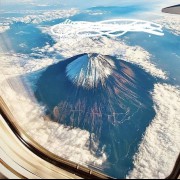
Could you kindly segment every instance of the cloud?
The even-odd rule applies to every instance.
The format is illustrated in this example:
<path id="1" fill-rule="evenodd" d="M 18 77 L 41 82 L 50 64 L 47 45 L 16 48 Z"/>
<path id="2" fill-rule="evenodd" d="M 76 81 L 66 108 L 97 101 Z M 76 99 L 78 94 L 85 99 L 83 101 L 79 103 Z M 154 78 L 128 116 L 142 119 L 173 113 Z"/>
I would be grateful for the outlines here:
<path id="1" fill-rule="evenodd" d="M 180 19 L 178 15 L 170 15 L 164 14 L 160 16 L 155 22 L 156 22 L 164 26 L 164 28 L 168 29 L 174 34 L 178 36 L 180 35 Z"/>
<path id="2" fill-rule="evenodd" d="M 156 111 L 156 116 L 149 127 L 147 129 L 143 139 L 139 147 L 138 153 L 134 156 L 134 168 L 127 178 L 134 179 L 164 179 L 169 176 L 175 164 L 175 162 L 179 154 L 180 150 L 179 131 L 180 133 L 180 88 L 166 84 L 156 84 L 152 93 L 154 102 L 154 107 Z"/>
<path id="3" fill-rule="evenodd" d="M 42 58 L 34 58 L 27 56 L 29 55 L 17 54 L 8 54 L 0 53 L 1 61 L 0 71 L 4 74 L 10 77 L 11 76 L 23 75 L 24 74 L 37 71 L 47 67 L 50 65 L 54 64 L 56 61 L 56 59 L 46 57 Z"/>
<path id="4" fill-rule="evenodd" d="M 9 25 L 4 25 L 0 23 L 0 33 L 3 33 L 11 28 L 10 27 Z"/>
<path id="5" fill-rule="evenodd" d="M 44 116 L 44 112 L 45 108 L 37 103 L 30 89 L 24 86 L 22 79 L 18 78 L 24 71 L 28 72 L 25 66 L 20 63 L 19 59 L 23 58 L 25 63 L 29 59 L 24 59 L 27 56 L 21 57 L 16 55 L 10 56 L 1 54 L 0 79 L 0 93 L 9 107 L 14 116 L 18 121 L 17 123 L 26 131 L 26 133 L 38 143 L 53 153 L 61 157 L 72 161 L 86 166 L 90 164 L 100 166 L 106 161 L 107 157 L 102 147 L 101 153 L 97 156 L 93 150 L 90 150 L 90 145 L 94 144 L 93 148 L 97 148 L 99 146 L 99 142 L 95 138 L 90 138 L 90 137 L 90 133 L 88 131 L 79 129 L 72 129 L 56 122 L 51 121 L 49 118 Z M 34 64 L 39 64 L 38 68 L 41 62 L 35 61 Z M 31 65 L 28 62 L 28 68 L 32 69 Z M 47 66 L 47 59 L 45 61 Z M 90 139 L 93 140 L 90 143 Z"/>
<path id="6" fill-rule="evenodd" d="M 130 46 L 126 44 L 121 40 L 116 40 L 112 38 L 103 37 L 85 38 L 67 38 L 63 39 L 63 40 L 52 34 L 51 35 L 50 29 L 52 29 L 48 27 L 41 30 L 45 33 L 48 33 L 53 37 L 56 42 L 53 46 L 53 50 L 58 54 L 59 54 L 65 58 L 73 57 L 74 56 L 78 54 L 82 54 L 87 53 L 89 54 L 94 53 L 105 55 L 118 56 L 119 58 L 137 65 L 144 69 L 147 72 L 156 77 L 162 78 L 163 79 L 167 79 L 167 77 L 166 72 L 165 72 L 160 69 L 154 64 L 151 61 L 151 55 L 145 50 L 141 47 L 137 46 Z M 43 52 L 48 50 L 44 48 L 40 49 L 36 48 L 37 52 Z"/>
<path id="7" fill-rule="evenodd" d="M 92 22 L 84 21 L 72 21 L 68 19 L 62 23 L 56 25 L 51 28 L 51 33 L 55 36 L 59 37 L 60 38 L 67 38 L 71 37 L 73 38 L 77 38 L 77 36 L 82 37 L 98 37 L 105 36 L 105 35 L 109 37 L 119 37 L 129 32 L 144 32 L 150 34 L 152 34 L 158 36 L 163 36 L 164 34 L 162 30 L 162 26 L 148 21 L 144 21 L 133 19 L 114 19 L 103 21 Z"/>

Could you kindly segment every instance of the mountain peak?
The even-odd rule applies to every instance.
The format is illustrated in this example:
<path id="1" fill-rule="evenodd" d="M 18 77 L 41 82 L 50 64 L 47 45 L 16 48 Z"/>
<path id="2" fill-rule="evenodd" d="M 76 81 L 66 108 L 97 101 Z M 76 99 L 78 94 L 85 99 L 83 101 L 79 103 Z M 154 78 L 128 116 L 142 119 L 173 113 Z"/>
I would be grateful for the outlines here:
<path id="1" fill-rule="evenodd" d="M 108 56 L 101 55 L 97 54 L 85 54 L 78 58 L 74 61 L 69 64 L 66 69 L 66 74 L 69 80 L 73 82 L 75 85 L 83 87 L 87 89 L 97 88 L 95 87 L 97 87 L 99 83 L 103 85 L 105 85 L 105 82 L 108 77 L 112 74 L 113 70 L 115 67 L 115 65 L 111 58 Z"/>

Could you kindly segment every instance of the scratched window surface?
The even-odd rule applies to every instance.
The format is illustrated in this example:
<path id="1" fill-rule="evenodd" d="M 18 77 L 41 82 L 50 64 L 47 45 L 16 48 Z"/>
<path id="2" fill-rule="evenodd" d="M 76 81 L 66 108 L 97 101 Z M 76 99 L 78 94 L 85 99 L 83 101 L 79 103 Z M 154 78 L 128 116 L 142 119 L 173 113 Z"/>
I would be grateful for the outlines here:
<path id="1" fill-rule="evenodd" d="M 20 126 L 37 142 L 48 150 L 61 157 L 94 169 L 115 178 L 165 178 L 170 174 L 180 151 L 179 133 L 180 129 L 180 22 L 180 16 L 167 14 L 160 12 L 164 7 L 178 4 L 178 0 L 156 1 L 134 0 L 108 0 L 104 2 L 95 0 L 89 1 L 73 0 L 53 2 L 49 0 L 8 0 L 4 1 L 0 0 L 0 93 L 10 108 Z"/>

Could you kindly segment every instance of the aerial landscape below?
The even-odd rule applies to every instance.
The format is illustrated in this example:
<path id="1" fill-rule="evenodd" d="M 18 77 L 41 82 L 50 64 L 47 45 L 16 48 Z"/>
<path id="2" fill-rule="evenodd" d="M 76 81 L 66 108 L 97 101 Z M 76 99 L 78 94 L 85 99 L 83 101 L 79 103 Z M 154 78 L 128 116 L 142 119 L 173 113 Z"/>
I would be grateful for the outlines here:
<path id="1" fill-rule="evenodd" d="M 7 0 L 0 2 L 0 94 L 4 99 L 23 130 L 40 145 L 51 152 L 63 158 L 90 168 L 114 178 L 125 178 L 130 179 L 139 178 L 143 179 L 148 178 L 165 178 L 170 175 L 180 151 L 180 70 L 180 15 L 163 13 L 161 9 L 178 4 L 178 0 L 169 0 L 165 1 L 159 0 L 146 1 L 146 0 L 129 1 L 108 0 L 104 2 L 95 0 L 63 0 L 55 2 L 48 0 Z"/>

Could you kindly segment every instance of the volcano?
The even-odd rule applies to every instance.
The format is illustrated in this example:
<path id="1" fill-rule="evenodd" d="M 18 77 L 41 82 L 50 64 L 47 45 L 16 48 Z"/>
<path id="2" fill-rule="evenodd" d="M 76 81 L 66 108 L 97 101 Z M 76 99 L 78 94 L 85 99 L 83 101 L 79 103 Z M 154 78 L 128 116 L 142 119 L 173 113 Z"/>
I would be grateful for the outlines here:
<path id="1" fill-rule="evenodd" d="M 47 107 L 47 115 L 59 123 L 69 127 L 88 130 L 99 143 L 101 150 L 104 144 L 106 148 L 105 150 L 109 157 L 108 162 L 106 165 L 106 174 L 110 168 L 111 169 L 110 173 L 118 174 L 118 177 L 123 177 L 122 174 L 126 174 L 133 165 L 133 156 L 137 151 L 138 146 L 147 127 L 155 116 L 155 112 L 153 108 L 153 102 L 150 93 L 152 90 L 156 81 L 153 77 L 137 66 L 111 56 L 107 56 L 98 54 L 81 54 L 48 67 L 41 75 L 37 83 L 36 98 Z M 89 149 L 94 148 L 93 144 Z M 121 171 L 118 167 L 122 167 Z"/>
<path id="2" fill-rule="evenodd" d="M 104 85 L 104 84 L 106 80 L 111 74 L 113 71 L 113 70 L 115 67 L 114 63 L 109 57 L 96 54 L 87 54 L 78 58 L 67 66 L 66 70 L 67 76 L 75 85 L 83 87 L 89 89 L 98 87 L 98 84 Z"/>

